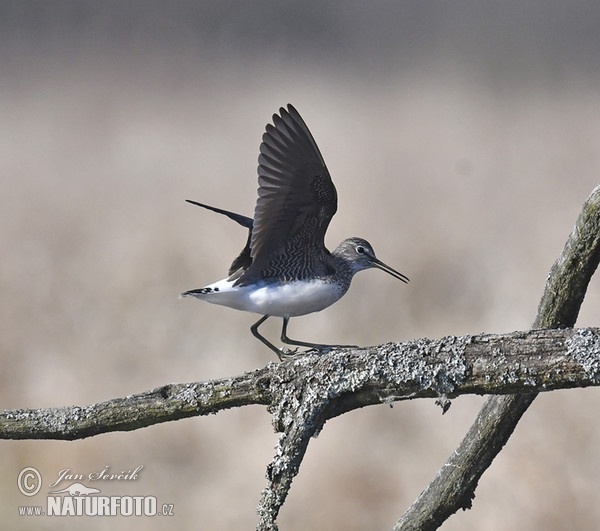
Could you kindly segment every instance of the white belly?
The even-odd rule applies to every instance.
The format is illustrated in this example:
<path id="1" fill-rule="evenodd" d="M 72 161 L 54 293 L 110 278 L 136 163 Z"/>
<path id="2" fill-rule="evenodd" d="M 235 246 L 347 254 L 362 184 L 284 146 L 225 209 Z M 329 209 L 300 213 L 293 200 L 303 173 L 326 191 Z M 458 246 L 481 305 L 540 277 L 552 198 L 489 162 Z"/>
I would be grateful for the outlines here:
<path id="1" fill-rule="evenodd" d="M 227 306 L 236 309 L 266 315 L 285 317 L 293 317 L 320 311 L 329 306 L 341 298 L 345 292 L 340 286 L 322 280 L 304 281 L 276 284 L 262 284 L 250 286 L 234 287 L 231 281 L 225 279 L 204 288 L 202 293 L 191 293 L 185 296 L 192 296 L 211 303 Z"/>

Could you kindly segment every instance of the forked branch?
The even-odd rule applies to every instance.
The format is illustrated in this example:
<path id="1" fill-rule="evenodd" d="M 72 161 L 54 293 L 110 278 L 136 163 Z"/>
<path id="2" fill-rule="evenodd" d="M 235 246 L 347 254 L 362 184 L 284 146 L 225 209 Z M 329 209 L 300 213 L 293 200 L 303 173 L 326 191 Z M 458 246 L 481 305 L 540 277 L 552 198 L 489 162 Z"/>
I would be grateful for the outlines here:
<path id="1" fill-rule="evenodd" d="M 393 531 L 437 529 L 447 518 L 460 509 L 470 508 L 479 479 L 508 440 L 520 419 L 535 398 L 537 393 L 508 396 L 492 396 L 486 402 L 463 440 L 431 482 L 396 524 Z M 533 324 L 533 328 L 557 328 L 574 326 L 590 280 L 598 265 L 600 258 L 600 187 L 597 187 L 584 204 L 573 231 L 569 237 L 561 254 L 552 267 L 538 308 L 538 312 Z"/>

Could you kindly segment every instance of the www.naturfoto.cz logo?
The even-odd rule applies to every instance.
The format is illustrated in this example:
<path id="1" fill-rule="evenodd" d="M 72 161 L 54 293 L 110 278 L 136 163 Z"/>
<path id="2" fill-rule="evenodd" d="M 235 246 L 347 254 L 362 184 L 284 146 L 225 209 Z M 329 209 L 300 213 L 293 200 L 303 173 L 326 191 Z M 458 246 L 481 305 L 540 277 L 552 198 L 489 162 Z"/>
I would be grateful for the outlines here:
<path id="1" fill-rule="evenodd" d="M 111 471 L 110 466 L 105 466 L 103 469 L 85 474 L 75 473 L 69 468 L 60 470 L 55 480 L 47 485 L 51 489 L 47 494 L 46 506 L 39 505 L 23 506 L 19 507 L 19 515 L 24 516 L 170 516 L 174 515 L 174 504 L 162 504 L 160 508 L 155 496 L 103 495 L 102 491 L 107 485 L 138 480 L 144 467 L 140 465 L 134 469 Z M 43 483 L 41 474 L 35 467 L 25 467 L 18 475 L 17 484 L 20 491 L 24 496 L 33 497 L 40 491 Z"/>

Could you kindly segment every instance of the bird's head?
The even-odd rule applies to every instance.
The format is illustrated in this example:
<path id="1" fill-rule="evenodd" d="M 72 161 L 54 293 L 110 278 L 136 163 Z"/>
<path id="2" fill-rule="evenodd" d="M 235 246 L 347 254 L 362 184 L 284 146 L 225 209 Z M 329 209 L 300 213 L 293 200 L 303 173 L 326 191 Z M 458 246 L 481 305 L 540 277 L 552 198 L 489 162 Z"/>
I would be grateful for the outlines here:
<path id="1" fill-rule="evenodd" d="M 384 263 L 377 258 L 371 244 L 362 238 L 353 237 L 345 240 L 333 251 L 334 255 L 343 259 L 348 265 L 353 273 L 370 268 L 377 268 L 382 270 L 402 281 L 408 284 L 409 278 Z"/>

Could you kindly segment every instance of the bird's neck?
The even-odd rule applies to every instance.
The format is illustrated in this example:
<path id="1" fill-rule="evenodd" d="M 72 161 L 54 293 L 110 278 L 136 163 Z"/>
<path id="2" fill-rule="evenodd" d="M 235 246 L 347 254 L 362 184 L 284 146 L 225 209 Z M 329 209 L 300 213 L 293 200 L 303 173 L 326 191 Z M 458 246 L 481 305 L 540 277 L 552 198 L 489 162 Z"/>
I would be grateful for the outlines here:
<path id="1" fill-rule="evenodd" d="M 352 262 L 346 258 L 343 254 L 336 253 L 334 249 L 330 256 L 331 264 L 335 272 L 334 275 L 337 283 L 343 286 L 344 292 L 349 288 L 353 277 L 356 272 L 352 265 Z"/>

